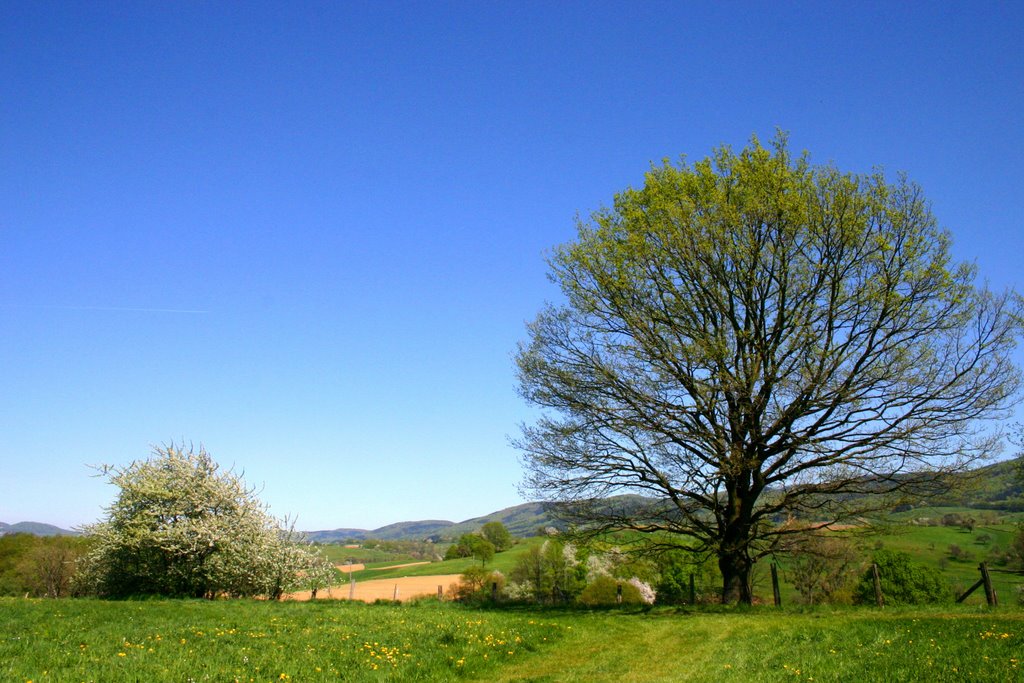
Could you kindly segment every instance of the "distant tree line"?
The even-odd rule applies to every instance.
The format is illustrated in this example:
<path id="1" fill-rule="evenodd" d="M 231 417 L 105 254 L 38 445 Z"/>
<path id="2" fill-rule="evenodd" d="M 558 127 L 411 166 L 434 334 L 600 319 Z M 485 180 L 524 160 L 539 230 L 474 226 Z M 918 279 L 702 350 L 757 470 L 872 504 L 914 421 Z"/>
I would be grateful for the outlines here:
<path id="1" fill-rule="evenodd" d="M 90 539 L 76 536 L 37 536 L 25 533 L 0 535 L 0 596 L 65 597 L 73 594 L 73 581 L 79 561 L 89 548 Z"/>
<path id="2" fill-rule="evenodd" d="M 458 541 L 450 546 L 445 555 L 445 560 L 472 557 L 481 560 L 481 566 L 485 565 L 493 558 L 494 554 L 505 551 L 513 545 L 514 539 L 506 527 L 499 520 L 485 523 L 478 532 L 463 534 Z"/>

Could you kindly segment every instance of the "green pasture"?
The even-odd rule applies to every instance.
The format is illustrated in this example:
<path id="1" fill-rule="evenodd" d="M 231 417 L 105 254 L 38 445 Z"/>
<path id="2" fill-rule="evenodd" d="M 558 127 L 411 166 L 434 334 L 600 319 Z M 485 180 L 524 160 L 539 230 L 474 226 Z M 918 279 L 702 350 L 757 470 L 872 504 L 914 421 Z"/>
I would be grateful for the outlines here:
<path id="1" fill-rule="evenodd" d="M 385 562 L 368 565 L 366 569 L 354 573 L 356 581 L 442 574 L 461 574 L 471 567 L 481 566 L 480 560 L 472 558 L 456 559 L 385 570 L 375 569 L 393 563 Z M 521 554 L 533 546 L 543 543 L 544 538 L 533 537 L 528 539 L 521 539 L 508 550 L 497 554 L 484 566 L 490 570 L 497 570 L 507 575 L 511 572 Z"/>
<path id="2" fill-rule="evenodd" d="M 416 561 L 412 556 L 402 553 L 398 553 L 377 548 L 347 548 L 341 544 L 316 544 L 317 549 L 333 564 L 343 564 L 351 560 L 355 564 L 390 564 Z"/>
<path id="3" fill-rule="evenodd" d="M 1017 528 L 1012 523 L 976 527 L 973 534 L 957 527 L 925 526 L 892 526 L 887 531 L 860 537 L 853 533 L 835 532 L 846 535 L 856 546 L 865 566 L 875 550 L 884 549 L 906 552 L 913 558 L 914 562 L 938 569 L 949 592 L 950 602 L 981 578 L 979 564 L 983 561 L 988 563 L 993 584 L 1001 603 L 1015 603 L 1018 598 L 1018 586 L 1024 585 L 1024 574 L 1005 571 L 1012 568 L 993 563 L 992 550 L 1006 547 Z M 778 559 L 781 593 L 784 604 L 789 605 L 799 602 L 799 595 L 792 582 L 790 558 L 783 556 Z M 756 564 L 753 578 L 754 592 L 764 600 L 771 601 L 770 559 Z M 978 589 L 967 598 L 966 604 L 985 604 L 984 590 Z M 954 544 L 961 549 L 962 555 L 956 559 L 949 551 Z"/>
<path id="4" fill-rule="evenodd" d="M 946 514 L 958 514 L 966 518 L 983 519 L 987 517 L 995 517 L 999 523 L 1007 523 L 1024 522 L 1024 511 L 989 510 L 962 506 L 923 506 L 889 514 L 888 519 L 897 522 L 908 522 L 919 519 L 928 518 L 939 520 Z"/>
<path id="5" fill-rule="evenodd" d="M 0 680 L 7 682 L 65 681 L 107 683 L 146 681 L 360 681 L 367 680 L 436 681 L 485 674 L 559 639 L 566 628 L 538 615 L 497 612 L 473 612 L 434 602 L 408 607 L 369 605 L 339 601 L 296 602 L 220 601 L 125 601 L 0 599 Z"/>
<path id="6" fill-rule="evenodd" d="M 430 601 L 409 605 L 365 605 L 334 601 L 275 603 L 252 601 L 125 601 L 0 599 L 0 681 L 65 681 L 371 681 L 703 681 L 1001 681 L 1024 680 L 1024 609 L 943 606 L 911 609 L 842 608 L 797 609 L 741 608 L 606 610 L 474 609 Z"/>
<path id="7" fill-rule="evenodd" d="M 972 532 L 956 527 L 930 526 L 894 526 L 887 532 L 863 540 L 866 555 L 877 546 L 909 553 L 916 561 L 939 569 L 952 593 L 959 594 L 980 579 L 979 564 L 984 561 L 990 566 L 993 584 L 1001 601 L 1016 601 L 1017 586 L 1024 583 L 1024 575 L 1004 573 L 1004 568 L 993 561 L 993 553 L 1008 546 L 1016 530 L 1015 524 L 978 525 Z M 984 602 L 983 592 L 978 590 L 967 601 L 980 603 Z M 963 554 L 960 558 L 955 558 L 950 551 L 951 546 L 958 546 Z"/>

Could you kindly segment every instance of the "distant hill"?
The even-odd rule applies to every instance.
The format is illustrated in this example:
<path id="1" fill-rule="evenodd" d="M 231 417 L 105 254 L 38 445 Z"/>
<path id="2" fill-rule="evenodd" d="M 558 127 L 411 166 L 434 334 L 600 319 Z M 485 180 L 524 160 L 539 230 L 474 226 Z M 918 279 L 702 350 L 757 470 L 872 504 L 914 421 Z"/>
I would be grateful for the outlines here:
<path id="1" fill-rule="evenodd" d="M 567 523 L 554 514 L 554 505 L 546 502 L 530 502 L 507 508 L 457 523 L 443 520 L 427 520 L 396 523 L 372 530 L 345 528 L 330 530 L 306 532 L 307 537 L 312 541 L 328 543 L 348 540 L 359 541 L 371 538 L 381 540 L 420 540 L 430 538 L 437 540 L 454 540 L 463 534 L 476 531 L 490 521 L 500 521 L 515 537 L 527 537 L 537 535 L 539 530 L 550 528 L 564 529 Z M 620 495 L 607 500 L 607 504 L 618 507 L 635 505 L 645 499 L 634 495 Z"/>
<path id="2" fill-rule="evenodd" d="M 565 523 L 555 517 L 550 510 L 550 504 L 541 502 L 531 502 L 503 509 L 484 516 L 472 518 L 449 527 L 448 532 L 457 536 L 475 531 L 488 522 L 499 521 L 516 537 L 526 537 L 536 535 L 539 529 L 550 527 L 563 528 Z"/>
<path id="3" fill-rule="evenodd" d="M 35 522 L 21 522 L 14 524 L 7 524 L 0 521 L 0 535 L 23 533 L 39 536 L 55 536 L 59 535 L 70 536 L 77 536 L 79 532 L 66 530 L 53 525 Z"/>
<path id="4" fill-rule="evenodd" d="M 305 532 L 309 539 L 316 542 L 336 542 L 348 540 L 359 541 L 371 538 L 381 540 L 405 540 L 422 539 L 439 535 L 447 536 L 445 530 L 453 526 L 454 522 L 443 520 L 422 520 L 395 523 L 371 530 L 351 528 L 344 528 Z"/>
<path id="5" fill-rule="evenodd" d="M 538 529 L 547 527 L 564 528 L 564 522 L 552 515 L 550 503 L 532 502 L 507 508 L 457 523 L 444 520 L 428 520 L 401 522 L 370 530 L 346 528 L 307 532 L 309 539 L 318 542 L 360 541 L 370 538 L 382 540 L 419 540 L 429 538 L 455 540 L 462 534 L 472 532 L 491 521 L 501 521 L 514 536 L 523 537 L 536 535 Z M 964 475 L 964 481 L 954 494 L 945 495 L 941 499 L 921 500 L 921 506 L 951 506 L 1004 511 L 1009 512 L 1024 511 L 1024 456 L 984 466 Z M 616 497 L 618 504 L 629 504 L 630 499 L 643 500 L 629 495 Z"/>
<path id="6" fill-rule="evenodd" d="M 347 540 L 358 541 L 370 538 L 382 540 L 409 540 L 431 538 L 457 539 L 460 535 L 474 531 L 490 521 L 501 521 L 514 536 L 523 537 L 535 535 L 538 529 L 550 526 L 559 528 L 563 525 L 547 512 L 548 504 L 539 502 L 531 502 L 507 508 L 457 523 L 444 520 L 428 520 L 401 522 L 371 530 L 347 528 L 306 532 L 309 539 L 316 542 L 338 542 Z"/>
<path id="7" fill-rule="evenodd" d="M 946 505 L 1014 512 L 1024 511 L 1024 456 L 999 462 L 979 468 L 965 475 L 963 485 L 955 493 L 945 496 L 940 500 L 927 503 L 931 505 Z"/>

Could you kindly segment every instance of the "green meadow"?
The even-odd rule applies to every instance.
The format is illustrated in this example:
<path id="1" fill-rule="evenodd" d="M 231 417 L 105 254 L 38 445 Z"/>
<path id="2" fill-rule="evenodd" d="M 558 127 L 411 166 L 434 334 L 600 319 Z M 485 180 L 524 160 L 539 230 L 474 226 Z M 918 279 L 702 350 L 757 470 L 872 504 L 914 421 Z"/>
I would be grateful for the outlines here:
<path id="1" fill-rule="evenodd" d="M 916 562 L 939 569 L 948 591 L 945 603 L 924 607 L 799 606 L 789 559 L 779 558 L 783 608 L 770 607 L 769 562 L 758 563 L 754 588 L 761 604 L 752 607 L 550 608 L 509 605 L 474 607 L 427 599 L 405 604 L 368 605 L 330 599 L 302 603 L 256 601 L 38 599 L 0 598 L 0 681 L 100 683 L 138 681 L 503 681 L 509 683 L 572 681 L 1024 681 L 1024 606 L 1020 602 L 1024 574 L 995 571 L 992 575 L 1001 606 L 989 608 L 980 589 L 961 605 L 953 604 L 953 596 L 977 580 L 979 561 L 1000 570 L 995 560 L 1017 531 L 1016 520 L 1002 514 L 970 528 L 914 524 L 895 515 L 865 536 L 852 529 L 835 533 L 849 537 L 863 563 L 879 548 L 908 552 Z M 370 561 L 356 580 L 459 573 L 480 563 L 470 558 L 375 570 L 416 559 L 378 549 L 348 549 L 328 545 L 321 548 L 334 559 L 354 550 Z M 486 565 L 509 574 L 520 556 L 545 538 L 524 539 Z"/>
<path id="2" fill-rule="evenodd" d="M 339 601 L 297 602 L 148 600 L 130 601 L 0 599 L 0 681 L 92 681 L 98 683 L 129 681 L 351 681 L 374 680 L 432 681 L 487 674 L 561 638 L 566 626 L 526 613 L 476 612 L 434 602 L 412 606 L 366 605 Z"/>
<path id="3" fill-rule="evenodd" d="M 303 603 L 244 601 L 122 601 L 0 599 L 0 681 L 111 681 L 434 681 L 457 680 L 500 681 L 1001 681 L 1024 680 L 1024 612 L 1019 609 L 952 606 L 907 609 L 843 608 L 794 608 L 606 610 L 474 609 L 430 600 L 410 605 L 365 605 L 334 601 Z"/>
<path id="4" fill-rule="evenodd" d="M 482 562 L 473 558 L 461 558 L 451 560 L 387 569 L 389 566 L 410 560 L 396 560 L 377 562 L 366 565 L 366 569 L 354 573 L 357 581 L 364 580 L 394 578 L 409 576 L 426 576 L 440 574 L 460 574 L 472 567 L 480 567 Z M 544 538 L 534 537 L 527 539 L 521 539 L 510 549 L 494 555 L 493 559 L 486 564 L 487 569 L 500 571 L 506 575 L 511 572 L 520 556 L 531 547 L 543 543 Z"/>

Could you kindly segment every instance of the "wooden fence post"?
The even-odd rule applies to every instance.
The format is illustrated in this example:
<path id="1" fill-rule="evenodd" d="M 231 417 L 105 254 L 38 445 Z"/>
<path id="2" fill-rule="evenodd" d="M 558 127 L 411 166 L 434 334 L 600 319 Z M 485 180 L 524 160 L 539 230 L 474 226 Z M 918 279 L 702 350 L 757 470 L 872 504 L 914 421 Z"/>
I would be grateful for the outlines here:
<path id="1" fill-rule="evenodd" d="M 994 588 L 992 584 L 988 568 L 986 563 L 982 562 L 979 567 L 981 572 L 985 590 L 987 603 L 990 607 L 994 607 L 998 605 L 998 599 Z"/>
<path id="2" fill-rule="evenodd" d="M 690 572 L 689 579 L 689 605 L 695 605 L 695 583 L 694 574 Z"/>
<path id="3" fill-rule="evenodd" d="M 781 607 L 782 604 L 781 599 L 778 576 L 777 566 L 774 562 L 770 565 L 774 602 L 775 607 Z"/>
<path id="4" fill-rule="evenodd" d="M 398 600 L 399 588 L 397 582 L 394 586 L 393 596 L 393 600 L 396 601 Z"/>
<path id="5" fill-rule="evenodd" d="M 491 602 L 497 602 L 498 589 L 497 582 L 492 582 L 491 591 Z"/>
<path id="6" fill-rule="evenodd" d="M 443 589 L 442 585 L 438 585 L 437 590 L 437 596 L 439 601 L 443 599 Z"/>
<path id="7" fill-rule="evenodd" d="M 616 592 L 616 603 L 621 605 L 622 601 L 622 584 L 618 582 Z"/>
<path id="8" fill-rule="evenodd" d="M 354 600 L 355 580 L 354 573 L 350 571 L 350 581 L 349 600 Z"/>
<path id="9" fill-rule="evenodd" d="M 884 607 L 884 600 L 881 588 L 879 572 L 877 563 L 872 564 L 873 583 L 877 607 Z"/>

